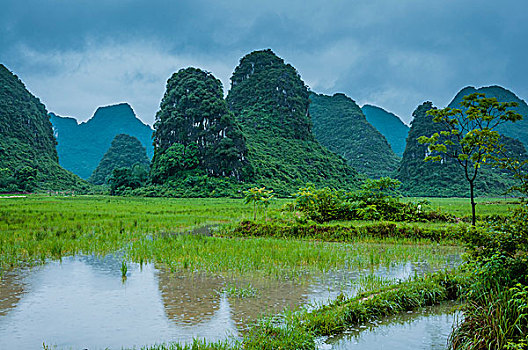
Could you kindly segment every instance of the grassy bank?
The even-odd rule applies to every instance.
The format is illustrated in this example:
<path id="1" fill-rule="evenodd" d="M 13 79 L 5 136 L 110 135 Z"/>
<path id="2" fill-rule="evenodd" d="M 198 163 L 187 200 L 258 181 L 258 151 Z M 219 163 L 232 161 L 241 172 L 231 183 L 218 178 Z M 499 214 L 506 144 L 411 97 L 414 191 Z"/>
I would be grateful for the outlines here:
<path id="1" fill-rule="evenodd" d="M 404 223 L 368 221 L 336 222 L 315 225 L 295 218 L 293 213 L 279 210 L 286 200 L 274 201 L 269 209 L 268 216 L 272 221 L 249 221 L 253 215 L 252 208 L 243 204 L 242 199 L 195 199 L 127 198 L 99 196 L 63 197 L 31 196 L 24 198 L 0 198 L 0 270 L 4 271 L 17 266 L 43 263 L 48 260 L 76 254 L 93 254 L 102 255 L 118 252 L 126 260 L 140 263 L 153 262 L 162 264 L 174 273 L 193 273 L 251 275 L 259 274 L 271 278 L 295 278 L 306 274 L 342 269 L 354 270 L 369 269 L 408 262 L 426 262 L 433 268 L 443 266 L 446 256 L 463 252 L 458 241 L 461 230 L 465 230 L 465 224 L 441 223 Z M 198 341 L 186 347 L 174 344 L 156 346 L 148 349 L 224 349 L 242 346 L 246 348 L 313 348 L 315 336 L 335 333 L 366 320 L 453 298 L 454 290 L 462 285 L 457 276 L 434 275 L 379 289 L 372 283 L 363 295 L 352 298 L 339 298 L 328 306 L 310 312 L 299 310 L 283 317 L 267 319 L 252 328 L 244 337 L 243 343 L 223 343 L 209 344 Z M 469 205 L 463 200 L 440 200 L 436 204 L 445 212 L 464 214 Z M 486 200 L 481 206 L 489 206 L 489 213 L 482 210 L 481 215 L 507 213 L 507 207 L 514 204 Z M 225 227 L 212 236 L 200 234 L 180 234 L 208 225 Z"/>

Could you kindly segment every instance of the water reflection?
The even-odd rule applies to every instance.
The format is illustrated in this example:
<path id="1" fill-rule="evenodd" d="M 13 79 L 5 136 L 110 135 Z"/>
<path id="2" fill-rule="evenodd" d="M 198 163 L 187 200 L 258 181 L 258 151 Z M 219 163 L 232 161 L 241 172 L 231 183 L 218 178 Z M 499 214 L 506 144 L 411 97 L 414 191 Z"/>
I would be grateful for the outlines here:
<path id="1" fill-rule="evenodd" d="M 10 271 L 6 273 L 0 277 L 0 317 L 5 316 L 9 310 L 16 307 L 21 297 L 24 293 L 26 287 L 23 282 L 24 276 L 26 271 L 22 270 L 16 271 Z"/>
<path id="2" fill-rule="evenodd" d="M 456 322 L 461 318 L 461 314 L 455 311 L 457 306 L 453 303 L 446 303 L 442 305 L 426 308 L 416 311 L 385 318 L 381 321 L 369 324 L 356 329 L 352 329 L 338 336 L 328 338 L 325 344 L 321 344 L 320 349 L 363 349 L 368 350 L 381 349 L 402 350 L 407 349 L 426 350 L 435 350 L 446 349 L 449 336 Z"/>
<path id="3" fill-rule="evenodd" d="M 177 324 L 190 325 L 196 324 L 212 318 L 214 314 L 220 307 L 221 295 L 218 291 L 222 290 L 224 283 L 223 279 L 218 277 L 209 277 L 197 275 L 187 276 L 181 276 L 170 272 L 163 268 L 158 269 L 158 283 L 165 311 L 169 319 Z"/>
<path id="4" fill-rule="evenodd" d="M 8 348 L 17 349 L 41 348 L 43 343 L 56 345 L 60 348 L 82 348 L 95 349 L 108 347 L 115 348 L 139 346 L 169 341 L 188 342 L 195 337 L 213 341 L 239 335 L 240 330 L 264 314 L 276 314 L 287 308 L 295 308 L 301 305 L 323 303 L 341 293 L 352 295 L 358 291 L 358 278 L 373 273 L 378 276 L 403 279 L 430 271 L 429 267 L 422 264 L 408 263 L 380 268 L 376 270 L 353 271 L 345 270 L 307 276 L 303 280 L 285 281 L 262 278 L 238 278 L 217 276 L 187 275 L 172 273 L 162 266 L 129 264 L 127 281 L 123 283 L 121 279 L 121 257 L 76 256 L 30 269 L 22 269 L 6 273 L 0 282 L 0 349 Z M 239 298 L 222 292 L 231 285 L 241 289 L 250 286 L 256 291 L 256 295 L 248 298 Z"/>

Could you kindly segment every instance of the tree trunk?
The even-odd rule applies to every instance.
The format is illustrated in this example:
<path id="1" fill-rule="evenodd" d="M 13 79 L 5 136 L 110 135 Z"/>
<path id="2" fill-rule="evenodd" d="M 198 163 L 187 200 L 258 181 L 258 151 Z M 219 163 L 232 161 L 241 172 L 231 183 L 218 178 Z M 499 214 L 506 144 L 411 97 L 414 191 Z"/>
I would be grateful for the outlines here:
<path id="1" fill-rule="evenodd" d="M 476 222 L 476 204 L 474 198 L 474 181 L 470 181 L 470 194 L 472 210 L 472 225 L 475 226 Z"/>

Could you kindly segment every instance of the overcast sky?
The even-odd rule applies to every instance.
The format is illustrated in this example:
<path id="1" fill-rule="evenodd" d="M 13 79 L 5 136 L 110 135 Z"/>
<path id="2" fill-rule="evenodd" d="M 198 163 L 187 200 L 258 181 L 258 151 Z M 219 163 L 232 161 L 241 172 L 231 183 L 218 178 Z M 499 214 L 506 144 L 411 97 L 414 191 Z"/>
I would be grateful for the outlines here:
<path id="1" fill-rule="evenodd" d="M 241 57 L 254 50 L 269 48 L 297 69 L 305 83 L 315 92 L 330 94 L 342 91 L 361 105 L 367 103 L 380 106 L 396 114 L 408 123 L 416 106 L 427 100 L 444 107 L 463 86 L 502 85 L 526 100 L 528 96 L 528 1 L 524 0 L 292 0 L 269 0 L 263 1 L 225 0 L 0 0 L 0 61 L 21 78 L 31 92 L 40 98 L 50 111 L 63 116 L 72 116 L 81 121 L 89 119 L 97 107 L 127 101 L 145 123 L 152 124 L 168 79 L 172 73 L 184 67 L 195 66 L 211 72 L 222 81 L 226 92 L 229 88 L 231 74 Z"/>

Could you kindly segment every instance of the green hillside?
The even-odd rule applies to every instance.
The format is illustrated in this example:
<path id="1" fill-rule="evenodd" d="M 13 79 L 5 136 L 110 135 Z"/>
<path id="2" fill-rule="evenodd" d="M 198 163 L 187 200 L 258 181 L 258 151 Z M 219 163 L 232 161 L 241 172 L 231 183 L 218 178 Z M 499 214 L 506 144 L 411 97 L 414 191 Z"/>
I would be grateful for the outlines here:
<path id="1" fill-rule="evenodd" d="M 119 134 L 126 134 L 136 137 L 146 149 L 149 158 L 153 156 L 152 135 L 152 129 L 138 119 L 130 106 L 125 103 L 98 108 L 93 117 L 86 122 L 79 124 L 72 118 L 60 117 L 50 112 L 50 118 L 58 143 L 57 148 L 60 164 L 65 168 L 86 179 L 91 175 L 110 146 L 115 136 Z"/>
<path id="2" fill-rule="evenodd" d="M 156 117 L 154 137 L 155 153 L 152 163 L 151 171 L 152 181 L 156 183 L 162 183 L 200 174 L 216 177 L 232 178 L 236 180 L 248 179 L 250 169 L 247 159 L 247 150 L 242 132 L 236 122 L 234 116 L 228 109 L 223 96 L 222 83 L 210 73 L 194 68 L 187 68 L 174 73 L 167 83 L 167 88 Z"/>
<path id="3" fill-rule="evenodd" d="M 427 146 L 417 142 L 417 138 L 423 135 L 428 136 L 446 129 L 440 124 L 433 122 L 432 117 L 426 114 L 428 110 L 434 108 L 431 102 L 425 102 L 413 112 L 413 119 L 407 139 L 407 144 L 396 176 L 402 183 L 401 189 L 406 195 L 415 196 L 433 196 L 444 197 L 469 196 L 469 187 L 461 167 L 457 165 L 453 159 L 444 157 L 441 162 L 424 162 L 425 155 L 429 155 Z M 498 169 L 487 168 L 482 168 L 476 182 L 476 196 L 502 195 L 513 183 L 512 175 Z M 506 137 L 502 141 L 511 152 L 522 158 L 526 158 L 526 151 L 523 145 L 517 140 Z"/>
<path id="4" fill-rule="evenodd" d="M 395 154 L 402 157 L 406 144 L 407 135 L 409 131 L 409 127 L 403 123 L 399 117 L 379 107 L 370 105 L 363 105 L 362 110 L 368 122 L 372 125 L 386 138 Z"/>
<path id="5" fill-rule="evenodd" d="M 113 140 L 110 147 L 107 151 L 89 179 L 90 182 L 100 185 L 107 183 L 107 179 L 111 175 L 113 170 L 117 168 L 131 168 L 136 164 L 144 167 L 148 169 L 150 162 L 147 156 L 145 148 L 137 138 L 124 134 L 118 134 Z"/>
<path id="6" fill-rule="evenodd" d="M 27 90 L 21 80 L 4 66 L 0 64 L 0 191 L 16 191 L 23 190 L 27 191 L 48 189 L 59 190 L 71 189 L 84 190 L 88 188 L 88 184 L 59 166 L 57 152 L 55 148 L 56 144 L 51 125 L 45 106 Z"/>
<path id="7" fill-rule="evenodd" d="M 310 97 L 311 102 L 309 109 L 313 122 L 313 131 L 318 141 L 324 146 L 345 158 L 350 166 L 372 178 L 378 178 L 386 176 L 393 176 L 400 160 L 393 151 L 384 136 L 366 120 L 365 116 L 359 106 L 350 98 L 340 93 L 329 96 L 312 93 Z"/>
<path id="8" fill-rule="evenodd" d="M 494 97 L 500 102 L 516 102 L 520 105 L 515 110 L 524 117 L 523 120 L 518 121 L 515 123 L 507 123 L 498 127 L 497 129 L 500 133 L 510 137 L 518 139 L 523 143 L 525 147 L 528 147 L 528 104 L 509 90 L 499 86 L 482 87 L 477 89 L 471 86 L 461 89 L 447 107 L 453 108 L 460 108 L 459 104 L 465 96 L 476 92 L 485 94 L 487 98 Z"/>
<path id="9" fill-rule="evenodd" d="M 241 126 L 247 142 L 249 160 L 255 172 L 254 182 L 272 189 L 283 194 L 288 194 L 310 181 L 318 186 L 328 186 L 350 188 L 355 187 L 357 172 L 347 165 L 345 159 L 333 153 L 316 141 L 312 131 L 312 124 L 309 112 L 309 91 L 294 67 L 285 63 L 270 50 L 251 52 L 241 59 L 231 78 L 231 88 L 227 97 L 228 106 L 234 113 Z"/>

